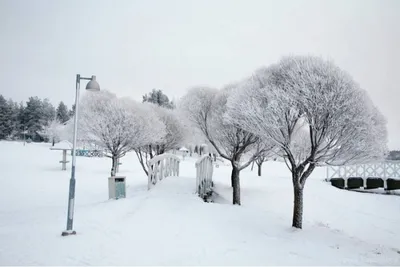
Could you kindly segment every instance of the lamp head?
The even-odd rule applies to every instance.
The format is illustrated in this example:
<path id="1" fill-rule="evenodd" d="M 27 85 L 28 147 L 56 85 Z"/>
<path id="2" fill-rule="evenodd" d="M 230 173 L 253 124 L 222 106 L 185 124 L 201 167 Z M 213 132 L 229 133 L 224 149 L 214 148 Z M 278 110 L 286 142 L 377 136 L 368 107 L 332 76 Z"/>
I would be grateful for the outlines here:
<path id="1" fill-rule="evenodd" d="M 96 76 L 94 75 L 92 75 L 91 80 L 87 83 L 86 88 L 86 90 L 91 91 L 100 91 L 100 87 L 97 81 L 96 80 Z"/>

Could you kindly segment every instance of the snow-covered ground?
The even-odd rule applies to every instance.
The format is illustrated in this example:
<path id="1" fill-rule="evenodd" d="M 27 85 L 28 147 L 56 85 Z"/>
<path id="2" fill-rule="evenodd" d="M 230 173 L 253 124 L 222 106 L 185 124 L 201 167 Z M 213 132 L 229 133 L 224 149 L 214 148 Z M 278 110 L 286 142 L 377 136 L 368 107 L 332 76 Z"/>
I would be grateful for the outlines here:
<path id="1" fill-rule="evenodd" d="M 194 193 L 195 178 L 194 158 L 186 158 L 181 164 L 181 177 L 169 177 L 147 192 L 147 180 L 133 152 L 122 159 L 121 174 L 127 176 L 127 199 L 108 200 L 107 179 L 111 163 L 108 158 L 77 158 L 77 185 L 74 229 L 79 233 L 75 236 L 61 237 L 61 233 L 65 228 L 70 164 L 67 171 L 60 171 L 61 152 L 49 150 L 49 144 L 29 144 L 25 146 L 16 142 L 0 142 L 0 265 L 243 265 L 400 265 L 400 197 L 393 195 L 365 194 L 336 189 L 324 181 L 325 169 L 318 169 L 307 182 L 305 190 L 305 204 L 303 230 L 291 229 L 292 195 L 290 176 L 284 163 L 272 162 L 264 164 L 263 177 L 259 178 L 248 168 L 242 172 L 242 207 L 230 205 L 229 166 L 221 166 L 214 169 L 214 178 L 219 196 L 215 204 L 203 203 Z"/>

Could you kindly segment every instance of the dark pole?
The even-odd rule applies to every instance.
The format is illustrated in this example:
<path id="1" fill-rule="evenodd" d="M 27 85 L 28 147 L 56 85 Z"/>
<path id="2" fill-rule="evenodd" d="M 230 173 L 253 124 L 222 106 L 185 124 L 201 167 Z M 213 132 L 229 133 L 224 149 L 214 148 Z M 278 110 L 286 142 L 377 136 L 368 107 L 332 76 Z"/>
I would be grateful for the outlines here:
<path id="1" fill-rule="evenodd" d="M 62 231 L 62 236 L 73 235 L 77 232 L 73 230 L 73 222 L 75 195 L 75 186 L 76 182 L 75 178 L 76 158 L 76 152 L 77 130 L 78 117 L 79 101 L 80 78 L 81 76 L 77 73 L 76 80 L 76 91 L 75 104 L 74 123 L 73 140 L 72 157 L 72 161 L 71 176 L 69 184 L 69 192 L 68 205 L 67 222 L 67 226 L 66 231 Z"/>
<path id="2" fill-rule="evenodd" d="M 72 156 L 71 179 L 70 177 L 68 200 L 67 227 L 65 231 L 62 232 L 62 236 L 74 235 L 77 233 L 73 229 L 74 206 L 75 202 L 75 187 L 76 181 L 75 177 L 76 163 L 76 150 L 77 136 L 78 124 L 79 104 L 79 100 L 80 80 L 89 80 L 90 82 L 86 85 L 86 90 L 91 91 L 99 91 L 100 87 L 96 80 L 96 76 L 93 76 L 90 78 L 81 77 L 79 73 L 76 76 L 76 92 L 75 103 L 74 122 L 73 141 Z"/>

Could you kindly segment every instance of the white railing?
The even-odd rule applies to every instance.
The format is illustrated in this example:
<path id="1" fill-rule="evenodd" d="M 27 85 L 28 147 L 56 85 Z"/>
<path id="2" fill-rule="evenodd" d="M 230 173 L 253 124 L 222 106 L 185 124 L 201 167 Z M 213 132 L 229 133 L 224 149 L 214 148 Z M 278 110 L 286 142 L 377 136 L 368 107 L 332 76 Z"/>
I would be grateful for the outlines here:
<path id="1" fill-rule="evenodd" d="M 384 182 L 384 188 L 387 188 L 387 179 L 400 179 L 400 161 L 384 161 L 384 162 L 364 164 L 353 165 L 341 166 L 326 166 L 327 178 L 328 181 L 333 178 L 343 178 L 345 182 L 345 188 L 347 188 L 347 180 L 351 177 L 355 177 L 362 178 L 364 182 L 364 188 L 366 185 L 366 178 L 381 178 Z"/>
<path id="2" fill-rule="evenodd" d="M 165 153 L 154 157 L 148 163 L 148 190 L 153 186 L 159 181 L 166 177 L 171 176 L 179 176 L 179 167 L 180 159 L 176 155 L 170 154 Z"/>
<path id="3" fill-rule="evenodd" d="M 213 162 L 212 158 L 208 155 L 204 155 L 196 161 L 196 192 L 201 198 L 205 198 L 212 190 L 213 185 L 212 181 L 213 169 Z"/>

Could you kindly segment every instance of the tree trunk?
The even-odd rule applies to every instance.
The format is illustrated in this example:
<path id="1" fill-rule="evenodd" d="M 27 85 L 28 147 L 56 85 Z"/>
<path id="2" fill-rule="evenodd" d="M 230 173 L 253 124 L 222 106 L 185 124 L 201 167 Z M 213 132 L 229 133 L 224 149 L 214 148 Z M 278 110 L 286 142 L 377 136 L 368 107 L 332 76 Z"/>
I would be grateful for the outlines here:
<path id="1" fill-rule="evenodd" d="M 232 167 L 231 178 L 231 186 L 233 189 L 234 185 L 234 179 L 235 173 L 234 175 L 235 170 L 234 172 L 234 167 Z"/>
<path id="2" fill-rule="evenodd" d="M 240 172 L 239 167 L 238 169 L 235 165 L 237 164 L 232 164 L 232 168 L 231 181 L 233 189 L 233 205 L 241 205 L 240 196 L 240 177 L 239 179 Z"/>
<path id="3" fill-rule="evenodd" d="M 53 137 L 52 139 L 52 144 L 53 148 L 55 144 L 55 139 Z"/>
<path id="4" fill-rule="evenodd" d="M 112 158 L 112 164 L 111 173 L 111 177 L 115 176 L 116 174 L 116 165 L 118 161 L 117 158 L 118 157 L 113 155 Z"/>
<path id="5" fill-rule="evenodd" d="M 258 169 L 258 176 L 261 176 L 262 172 L 262 166 L 263 162 L 259 163 L 257 163 Z"/>
<path id="6" fill-rule="evenodd" d="M 294 193 L 294 201 L 293 216 L 292 227 L 302 229 L 303 206 L 303 188 L 297 185 L 293 185 Z"/>
<path id="7" fill-rule="evenodd" d="M 306 180 L 310 175 L 315 168 L 316 167 L 315 163 L 310 163 L 306 169 L 307 162 L 297 167 L 292 166 L 293 173 L 292 171 L 292 179 L 294 194 L 294 198 L 293 217 L 292 226 L 296 228 L 302 229 L 303 207 L 303 192 Z"/>

